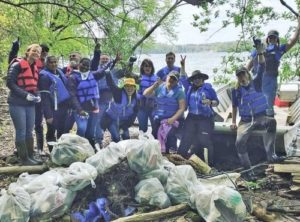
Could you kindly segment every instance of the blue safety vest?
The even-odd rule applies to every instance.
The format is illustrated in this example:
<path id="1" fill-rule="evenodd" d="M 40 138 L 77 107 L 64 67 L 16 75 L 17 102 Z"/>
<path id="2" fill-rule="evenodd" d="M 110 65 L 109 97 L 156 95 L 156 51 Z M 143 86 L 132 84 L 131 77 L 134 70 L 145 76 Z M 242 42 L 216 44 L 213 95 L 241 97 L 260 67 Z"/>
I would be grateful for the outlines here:
<path id="1" fill-rule="evenodd" d="M 97 82 L 94 77 L 92 73 L 90 72 L 87 79 L 83 80 L 80 73 L 76 72 L 74 72 L 75 77 L 77 81 L 79 83 L 77 86 L 77 96 L 79 100 L 80 103 L 83 103 L 90 100 L 95 99 L 99 99 L 99 92 Z"/>
<path id="2" fill-rule="evenodd" d="M 146 108 L 147 109 L 151 109 L 154 107 L 155 103 L 155 98 L 153 97 L 147 97 L 143 96 L 143 94 L 144 90 L 148 88 L 154 84 L 157 80 L 157 76 L 154 74 L 150 75 L 150 76 L 143 74 L 142 73 L 142 77 L 141 77 L 139 86 L 140 86 L 138 91 L 138 95 L 140 107 L 142 109 Z"/>
<path id="3" fill-rule="evenodd" d="M 67 79 L 64 73 L 59 69 L 55 70 L 58 72 L 58 75 L 56 75 L 52 73 L 48 70 L 47 69 L 43 69 L 42 71 L 41 69 L 40 75 L 42 75 L 46 76 L 51 80 L 51 84 L 48 92 L 50 93 L 52 99 L 54 100 L 55 95 L 56 97 L 58 105 L 59 104 L 64 101 L 70 98 L 70 95 L 66 87 Z"/>
<path id="4" fill-rule="evenodd" d="M 211 84 L 207 83 L 205 83 L 195 91 L 192 92 L 192 86 L 190 86 L 187 92 L 186 100 L 188 104 L 188 109 L 190 114 L 191 113 L 197 115 L 208 117 L 212 116 L 214 112 L 211 106 L 203 104 L 202 101 L 203 100 L 209 97 L 209 93 L 208 89 L 211 88 Z"/>
<path id="5" fill-rule="evenodd" d="M 121 103 L 117 103 L 113 101 L 111 101 L 107 110 L 106 111 L 109 116 L 113 119 L 115 120 L 119 118 L 119 120 L 127 120 L 130 116 L 134 114 L 134 108 L 136 105 L 137 101 L 135 96 L 132 96 L 132 99 L 130 104 L 128 104 L 129 102 L 128 97 L 125 91 L 123 89 L 122 94 L 122 98 Z"/>
<path id="6" fill-rule="evenodd" d="M 177 86 L 173 89 L 168 92 L 165 84 L 159 87 L 160 90 L 157 96 L 156 97 L 156 106 L 153 113 L 154 118 L 156 118 L 163 119 L 172 117 L 177 111 L 179 109 L 179 105 L 177 99 L 173 96 L 182 88 L 179 86 Z"/>
<path id="7" fill-rule="evenodd" d="M 282 55 L 284 52 L 280 51 L 280 49 L 278 45 L 268 45 L 265 52 L 265 59 L 266 63 L 265 74 L 269 75 L 278 76 L 278 69 L 280 64 L 280 60 Z"/>
<path id="8" fill-rule="evenodd" d="M 236 90 L 238 102 L 239 115 L 243 118 L 243 117 L 248 118 L 256 115 L 257 114 L 265 112 L 268 107 L 266 98 L 262 92 L 257 92 L 254 87 L 252 83 L 248 90 L 244 87 L 240 87 Z"/>

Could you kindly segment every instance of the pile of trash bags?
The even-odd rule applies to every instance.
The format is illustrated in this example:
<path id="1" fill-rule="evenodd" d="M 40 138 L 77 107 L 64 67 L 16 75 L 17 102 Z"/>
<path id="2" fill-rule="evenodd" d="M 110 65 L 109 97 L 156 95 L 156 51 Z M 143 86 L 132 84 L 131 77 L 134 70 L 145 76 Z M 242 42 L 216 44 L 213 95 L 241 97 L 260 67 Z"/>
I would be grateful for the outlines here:
<path id="1" fill-rule="evenodd" d="M 16 183 L 12 183 L 9 187 L 7 191 L 1 191 L 0 204 L 0 221 L 28 221 L 29 219 L 35 219 L 40 220 L 48 218 L 58 218 L 68 212 L 77 193 L 79 191 L 90 185 L 94 188 L 96 185 L 94 181 L 99 174 L 103 174 L 126 158 L 130 168 L 138 174 L 140 181 L 134 188 L 136 194 L 135 199 L 138 203 L 145 204 L 161 208 L 166 208 L 172 205 L 183 203 L 187 203 L 198 212 L 201 217 L 208 221 L 242 221 L 246 215 L 246 207 L 240 194 L 229 184 L 220 185 L 213 180 L 209 181 L 198 180 L 196 174 L 191 166 L 187 165 L 176 166 L 163 157 L 160 151 L 160 145 L 158 141 L 148 136 L 143 136 L 138 139 L 133 139 L 112 143 L 92 156 L 89 150 L 84 155 L 80 152 L 69 151 L 61 145 L 62 141 L 79 142 L 76 146 L 79 147 L 79 144 L 86 144 L 77 150 L 89 149 L 84 138 L 75 138 L 79 136 L 69 134 L 64 134 L 53 150 L 55 155 L 51 153 L 51 157 L 63 166 L 65 158 L 64 154 L 62 159 L 57 153 L 62 153 L 70 155 L 73 152 L 76 158 L 67 157 L 68 168 L 56 168 L 44 173 L 40 175 L 30 175 L 26 173 L 21 174 Z M 80 221 L 87 221 L 86 218 L 90 216 L 90 212 L 96 218 L 100 216 L 106 217 L 106 222 L 110 220 L 109 215 L 103 215 L 104 199 L 101 203 L 95 198 L 95 202 L 90 203 L 89 210 L 82 213 L 77 213 L 72 215 Z M 74 150 L 74 146 L 68 146 L 70 150 Z M 80 159 L 86 163 L 74 161 Z"/>

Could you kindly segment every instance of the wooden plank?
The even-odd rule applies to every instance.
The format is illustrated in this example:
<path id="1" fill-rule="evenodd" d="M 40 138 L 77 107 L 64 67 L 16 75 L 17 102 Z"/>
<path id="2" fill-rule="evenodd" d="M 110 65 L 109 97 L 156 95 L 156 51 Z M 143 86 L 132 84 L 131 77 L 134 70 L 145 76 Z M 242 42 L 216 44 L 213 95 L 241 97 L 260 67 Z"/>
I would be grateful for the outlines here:
<path id="1" fill-rule="evenodd" d="M 274 164 L 274 172 L 281 173 L 300 173 L 300 164 Z"/>
<path id="2" fill-rule="evenodd" d="M 169 207 L 169 208 L 164 209 L 147 213 L 137 214 L 127 217 L 120 218 L 116 220 L 112 221 L 113 222 L 133 222 L 150 221 L 157 220 L 161 218 L 164 218 L 169 216 L 173 216 L 180 213 L 188 211 L 190 208 L 188 204 L 180 204 L 178 205 Z"/>

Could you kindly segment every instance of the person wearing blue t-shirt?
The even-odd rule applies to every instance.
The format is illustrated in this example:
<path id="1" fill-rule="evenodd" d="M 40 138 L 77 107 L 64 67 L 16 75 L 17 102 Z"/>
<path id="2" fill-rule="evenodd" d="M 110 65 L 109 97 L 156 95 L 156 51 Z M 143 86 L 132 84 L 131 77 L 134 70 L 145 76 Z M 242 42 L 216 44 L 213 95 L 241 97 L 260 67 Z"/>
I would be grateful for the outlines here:
<path id="1" fill-rule="evenodd" d="M 284 53 L 285 53 L 295 45 L 299 38 L 300 28 L 300 18 L 298 18 L 298 25 L 294 34 L 290 40 L 285 44 L 280 44 L 279 32 L 275 30 L 269 30 L 266 41 L 267 45 L 264 52 L 259 53 L 255 49 L 251 54 L 251 59 L 246 68 L 253 71 L 254 77 L 259 76 L 257 75 L 258 59 L 258 55 L 263 54 L 265 58 L 265 70 L 261 76 L 261 87 L 263 92 L 267 99 L 268 104 L 267 115 L 274 116 L 274 111 L 273 106 L 276 95 L 277 87 L 278 86 L 277 81 L 277 77 L 279 73 L 278 69 L 280 64 L 280 60 Z"/>
<path id="2" fill-rule="evenodd" d="M 174 65 L 175 61 L 175 53 L 171 52 L 170 52 L 166 54 L 166 64 L 168 65 L 158 71 L 156 75 L 161 79 L 161 80 L 166 81 L 166 78 L 168 74 L 172 71 L 176 71 L 176 72 L 180 73 L 180 67 Z"/>

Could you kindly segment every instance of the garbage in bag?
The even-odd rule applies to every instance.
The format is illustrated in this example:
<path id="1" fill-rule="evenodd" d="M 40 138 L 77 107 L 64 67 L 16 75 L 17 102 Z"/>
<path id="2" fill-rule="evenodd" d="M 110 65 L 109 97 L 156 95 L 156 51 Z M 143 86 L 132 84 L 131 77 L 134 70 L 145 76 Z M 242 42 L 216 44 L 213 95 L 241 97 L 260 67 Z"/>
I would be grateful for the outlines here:
<path id="1" fill-rule="evenodd" d="M 53 185 L 49 185 L 43 189 L 31 194 L 31 199 L 32 201 L 30 213 L 30 218 L 35 219 L 41 220 L 42 219 L 57 218 L 65 214 L 69 210 L 76 195 L 76 192 L 57 186 Z"/>
<path id="2" fill-rule="evenodd" d="M 83 162 L 89 157 L 95 154 L 93 147 L 92 147 L 87 139 L 73 134 L 63 134 L 59 139 L 57 142 L 51 142 L 51 145 L 53 145 L 53 149 L 51 153 L 51 159 L 55 164 L 69 166 L 71 163 L 76 162 Z"/>
<path id="3" fill-rule="evenodd" d="M 171 169 L 175 167 L 175 165 L 169 161 L 167 159 L 163 158 L 162 165 L 161 164 L 160 168 L 156 169 L 144 174 L 140 175 L 140 179 L 143 180 L 143 179 L 156 178 L 160 181 L 163 186 L 165 186 L 167 182 L 168 177 Z"/>
<path id="4" fill-rule="evenodd" d="M 30 174 L 27 172 L 20 174 L 18 178 L 16 183 L 21 186 L 22 186 L 29 183 L 39 176 L 41 175 L 39 174 Z"/>
<path id="5" fill-rule="evenodd" d="M 140 129 L 138 139 L 141 140 L 150 140 L 148 139 L 154 140 L 155 139 L 152 134 L 148 132 L 144 132 L 141 130 Z"/>
<path id="6" fill-rule="evenodd" d="M 190 204 L 190 196 L 192 195 L 191 188 L 192 187 L 198 183 L 197 177 L 195 172 L 191 166 L 189 165 L 179 165 L 181 166 L 176 166 L 172 169 L 171 170 L 169 176 L 167 180 L 166 189 L 166 191 L 171 200 L 172 204 L 186 203 Z"/>
<path id="7" fill-rule="evenodd" d="M 17 180 L 17 184 L 21 186 L 30 194 L 44 189 L 51 185 L 53 186 L 55 185 L 60 186 L 60 184 L 62 180 L 63 171 L 66 171 L 66 169 L 61 169 L 57 168 L 59 169 L 53 169 L 35 177 L 31 175 L 27 174 L 21 174 Z M 31 178 L 31 181 L 28 180 Z"/>
<path id="8" fill-rule="evenodd" d="M 170 207 L 171 203 L 168 196 L 165 192 L 163 187 L 159 180 L 156 178 L 152 178 L 144 180 L 143 180 L 138 183 L 135 187 L 136 196 L 135 199 L 138 203 L 146 204 L 154 206 L 161 208 L 165 208 Z"/>
<path id="9" fill-rule="evenodd" d="M 299 157 L 300 155 L 300 123 L 298 123 L 291 128 L 288 132 L 284 134 L 284 145 L 286 153 L 288 157 L 292 156 L 296 156 Z"/>
<path id="10" fill-rule="evenodd" d="M 82 215 L 80 212 L 76 212 L 72 214 L 72 219 L 76 220 L 74 221 L 85 222 L 93 222 L 100 221 L 100 219 L 102 219 L 101 221 L 107 222 L 111 221 L 111 219 L 110 215 L 107 210 L 107 208 L 108 202 L 106 198 L 100 198 L 95 201 L 97 202 L 91 202 L 89 205 L 89 209 L 84 211 L 84 212 Z"/>
<path id="11" fill-rule="evenodd" d="M 246 216 L 246 207 L 239 192 L 229 187 L 221 185 L 214 185 L 208 186 L 200 183 L 192 188 L 193 194 L 191 198 L 192 207 L 197 209 L 197 211 L 206 221 L 215 222 L 242 222 Z"/>
<path id="12" fill-rule="evenodd" d="M 29 221 L 29 215 L 31 203 L 31 199 L 29 194 L 21 187 L 15 183 L 11 183 L 13 184 L 10 184 L 7 191 L 3 189 L 2 191 L 1 189 L 0 204 L 0 221 L 3 222 L 25 222 Z"/>
<path id="13" fill-rule="evenodd" d="M 94 181 L 95 180 L 97 176 L 97 172 L 96 168 L 89 164 L 80 162 L 75 162 L 70 165 L 66 170 L 62 176 L 61 183 L 60 181 L 61 186 L 72 191 L 77 191 L 81 190 L 87 186 L 87 185 L 91 184 L 94 189 L 96 185 Z"/>
<path id="14" fill-rule="evenodd" d="M 93 166 L 94 166 L 99 174 L 103 174 L 107 172 L 112 166 L 116 165 L 122 161 L 120 160 L 125 159 L 126 155 L 122 150 L 121 146 L 117 143 L 112 142 L 106 148 L 102 149 L 94 155 L 90 157 L 85 162 Z"/>
<path id="15" fill-rule="evenodd" d="M 131 144 L 131 148 L 127 154 L 127 157 L 129 165 L 131 169 L 139 174 L 144 174 L 156 169 L 159 169 L 161 166 L 163 161 L 163 157 L 160 151 L 160 146 L 159 141 L 155 140 L 135 140 L 135 142 Z"/>

